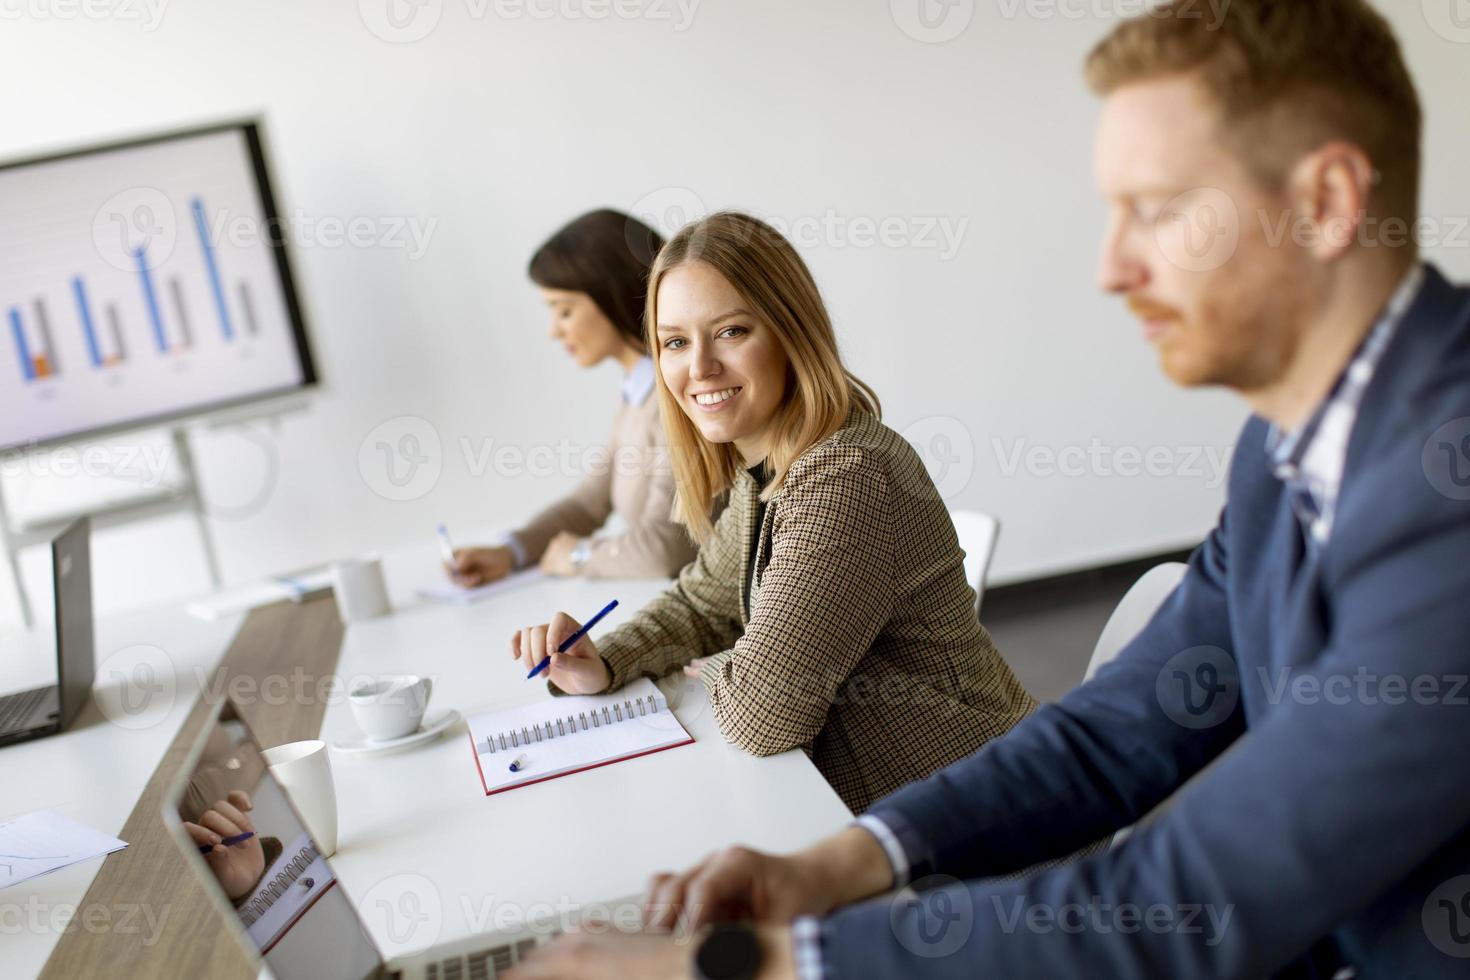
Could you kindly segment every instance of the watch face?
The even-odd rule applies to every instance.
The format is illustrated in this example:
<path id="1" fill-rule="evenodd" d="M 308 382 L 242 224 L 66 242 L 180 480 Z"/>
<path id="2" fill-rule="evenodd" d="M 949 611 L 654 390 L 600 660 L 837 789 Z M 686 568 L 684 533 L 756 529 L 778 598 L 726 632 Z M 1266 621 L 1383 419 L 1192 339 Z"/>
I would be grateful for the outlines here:
<path id="1" fill-rule="evenodd" d="M 759 942 L 752 928 L 745 924 L 716 926 L 701 944 L 696 955 L 696 970 L 701 980 L 749 980 L 754 977 L 760 967 L 761 953 Z"/>

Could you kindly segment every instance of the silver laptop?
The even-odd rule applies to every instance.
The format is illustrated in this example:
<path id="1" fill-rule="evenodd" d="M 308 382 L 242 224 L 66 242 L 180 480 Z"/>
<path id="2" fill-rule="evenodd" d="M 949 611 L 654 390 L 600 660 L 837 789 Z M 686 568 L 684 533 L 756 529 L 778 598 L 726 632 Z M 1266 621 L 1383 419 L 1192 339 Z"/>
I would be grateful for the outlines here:
<path id="1" fill-rule="evenodd" d="M 408 980 L 490 980 L 569 927 L 598 922 L 604 928 L 635 928 L 641 909 L 640 895 L 529 920 L 515 929 L 482 934 L 386 958 L 373 941 L 353 896 L 347 894 L 283 789 L 261 759 L 261 747 L 226 699 L 216 705 L 165 799 L 163 818 L 235 940 L 256 967 L 263 960 L 277 980 L 361 980 L 365 978 L 404 978 Z M 231 792 L 246 793 L 254 836 L 235 845 L 213 848 L 206 858 L 188 825 L 204 820 L 219 827 L 215 800 L 228 800 Z M 403 914 L 408 922 L 422 910 L 389 908 L 388 915 Z M 494 893 L 493 881 L 485 881 L 486 894 Z"/>
<path id="2" fill-rule="evenodd" d="M 68 728 L 91 696 L 95 671 L 94 628 L 91 588 L 89 522 L 84 516 L 58 535 L 51 543 L 55 616 L 55 638 L 58 682 L 52 685 L 0 695 L 0 746 L 61 733 Z"/>

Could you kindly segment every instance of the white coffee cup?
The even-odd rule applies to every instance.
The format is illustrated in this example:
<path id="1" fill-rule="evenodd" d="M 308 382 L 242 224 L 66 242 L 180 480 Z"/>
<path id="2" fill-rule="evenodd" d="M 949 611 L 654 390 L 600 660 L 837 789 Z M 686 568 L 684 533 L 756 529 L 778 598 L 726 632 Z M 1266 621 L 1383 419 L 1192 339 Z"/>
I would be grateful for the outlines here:
<path id="1" fill-rule="evenodd" d="M 325 743 L 318 739 L 287 743 L 264 750 L 262 756 L 272 775 L 282 786 L 300 815 L 323 857 L 329 857 L 335 853 L 337 845 L 337 810 L 334 785 Z"/>
<path id="2" fill-rule="evenodd" d="M 386 741 L 408 735 L 418 730 L 432 693 L 432 678 L 415 675 L 394 675 L 364 681 L 355 685 L 349 690 L 348 701 L 355 720 L 370 741 Z"/>
<path id="3" fill-rule="evenodd" d="M 346 623 L 375 618 L 386 614 L 391 610 L 381 562 L 378 558 L 344 560 L 333 564 L 331 569 L 334 591 L 341 620 Z"/>

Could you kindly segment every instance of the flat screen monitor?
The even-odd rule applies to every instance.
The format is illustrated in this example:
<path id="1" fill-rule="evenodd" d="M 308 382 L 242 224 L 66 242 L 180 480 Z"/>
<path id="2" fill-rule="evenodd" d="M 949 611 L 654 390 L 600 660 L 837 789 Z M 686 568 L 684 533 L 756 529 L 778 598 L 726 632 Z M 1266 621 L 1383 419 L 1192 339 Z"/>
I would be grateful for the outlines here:
<path id="1" fill-rule="evenodd" d="M 175 420 L 313 388 L 318 380 L 288 258 L 289 226 L 279 215 L 268 172 L 258 120 L 219 125 L 0 164 L 0 451 L 57 443 Z"/>

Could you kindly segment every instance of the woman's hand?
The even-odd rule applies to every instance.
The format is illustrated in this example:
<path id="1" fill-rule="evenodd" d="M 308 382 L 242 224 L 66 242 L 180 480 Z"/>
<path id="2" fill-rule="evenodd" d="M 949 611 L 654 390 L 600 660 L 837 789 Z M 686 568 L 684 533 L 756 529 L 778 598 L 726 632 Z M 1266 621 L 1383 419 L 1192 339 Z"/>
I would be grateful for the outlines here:
<path id="1" fill-rule="evenodd" d="M 486 584 L 503 578 L 514 569 L 514 554 L 509 547 L 499 546 L 486 548 L 468 548 L 456 549 L 454 553 L 454 564 L 445 567 L 454 583 L 462 587 L 471 588 Z"/>
<path id="2" fill-rule="evenodd" d="M 611 673 L 589 636 L 585 636 L 564 653 L 554 652 L 562 643 L 580 628 L 580 624 L 565 613 L 557 612 L 549 623 L 517 630 L 511 639 L 510 653 L 528 673 L 549 655 L 553 659 L 548 671 L 548 679 L 564 692 L 571 694 L 597 694 L 607 690 L 611 683 Z"/>
<path id="3" fill-rule="evenodd" d="M 198 823 L 186 822 L 184 826 L 198 846 L 212 845 L 212 850 L 204 856 L 210 868 L 231 900 L 237 900 L 250 892 L 265 870 L 264 853 L 259 835 L 238 844 L 224 847 L 221 842 L 225 838 L 256 830 L 247 814 L 254 808 L 249 796 L 243 791 L 235 790 L 228 793 L 228 799 L 217 802 L 200 816 Z"/>
<path id="4" fill-rule="evenodd" d="M 540 561 L 540 568 L 545 574 L 564 577 L 574 576 L 579 572 L 572 559 L 573 552 L 583 539 L 567 532 L 560 532 L 550 541 Z"/>

